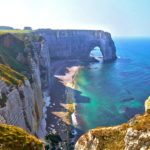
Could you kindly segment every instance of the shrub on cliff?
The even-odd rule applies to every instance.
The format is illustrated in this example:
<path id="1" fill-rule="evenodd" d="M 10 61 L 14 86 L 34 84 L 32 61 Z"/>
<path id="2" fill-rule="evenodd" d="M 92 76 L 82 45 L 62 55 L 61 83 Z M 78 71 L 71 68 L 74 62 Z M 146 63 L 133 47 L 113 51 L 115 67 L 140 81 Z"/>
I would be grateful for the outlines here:
<path id="1" fill-rule="evenodd" d="M 22 129 L 21 128 L 10 125 L 8 125 L 0 124 L 0 143 L 1 145 L 0 150 L 44 150 L 44 146 L 43 142 L 38 139 L 35 137 L 31 135 Z"/>
<path id="2" fill-rule="evenodd" d="M 2 64 L 0 64 L 0 76 L 1 76 L 3 81 L 7 83 L 9 85 L 11 85 L 17 87 L 21 85 L 26 79 L 27 81 L 27 78 L 23 75 L 17 72 L 9 67 Z"/>

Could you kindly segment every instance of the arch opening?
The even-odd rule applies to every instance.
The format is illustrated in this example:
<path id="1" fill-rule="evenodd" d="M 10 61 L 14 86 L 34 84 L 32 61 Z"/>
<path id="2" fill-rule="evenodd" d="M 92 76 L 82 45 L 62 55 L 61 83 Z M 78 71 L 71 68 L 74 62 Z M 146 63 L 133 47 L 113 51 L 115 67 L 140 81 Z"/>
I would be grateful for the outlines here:
<path id="1" fill-rule="evenodd" d="M 103 59 L 103 55 L 99 46 L 95 46 L 90 52 L 89 55 L 90 57 L 100 61 L 101 60 Z"/>

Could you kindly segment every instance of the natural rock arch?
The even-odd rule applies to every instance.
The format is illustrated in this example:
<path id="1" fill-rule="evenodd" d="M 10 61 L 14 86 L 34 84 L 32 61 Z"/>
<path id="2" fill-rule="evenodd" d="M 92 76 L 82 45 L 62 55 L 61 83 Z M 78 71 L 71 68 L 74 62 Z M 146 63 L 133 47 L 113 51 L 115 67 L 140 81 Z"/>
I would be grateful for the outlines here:
<path id="1" fill-rule="evenodd" d="M 101 54 L 102 52 L 103 60 L 106 61 L 111 61 L 116 59 L 117 58 L 116 54 L 116 50 L 113 40 L 110 38 L 105 38 L 105 40 L 101 39 L 92 41 L 89 41 L 88 51 L 87 49 L 88 54 L 90 53 L 93 48 L 94 50 L 94 47 L 99 47 L 100 49 Z"/>
<path id="2" fill-rule="evenodd" d="M 96 46 L 93 48 L 92 49 L 90 52 L 89 56 L 92 58 L 93 57 L 94 58 L 99 57 L 103 57 L 101 50 L 99 46 Z"/>
<path id="3" fill-rule="evenodd" d="M 103 56 L 103 60 L 105 61 L 109 61 L 114 60 L 117 58 L 116 55 L 116 49 L 113 41 L 111 37 L 110 33 L 99 30 L 40 30 L 40 32 L 44 37 L 48 43 L 48 46 L 50 51 L 50 55 L 51 59 L 73 59 L 88 60 L 90 51 L 96 46 L 99 46 L 102 54 Z"/>

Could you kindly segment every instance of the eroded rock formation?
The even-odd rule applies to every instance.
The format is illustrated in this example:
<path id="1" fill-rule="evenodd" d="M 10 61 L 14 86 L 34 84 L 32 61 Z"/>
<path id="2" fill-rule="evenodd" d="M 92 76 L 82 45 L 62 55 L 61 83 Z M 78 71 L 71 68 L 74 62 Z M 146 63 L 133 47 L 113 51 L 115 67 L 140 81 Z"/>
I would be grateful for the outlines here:
<path id="1" fill-rule="evenodd" d="M 106 32 L 102 31 L 76 30 L 39 30 L 29 35 L 25 35 L 25 41 L 17 37 L 20 35 L 4 34 L 0 35 L 0 44 L 2 51 L 0 54 L 0 62 L 13 68 L 27 76 L 29 75 L 30 82 L 26 78 L 25 82 L 16 87 L 8 86 L 2 78 L 0 80 L 0 100 L 3 100 L 0 109 L 0 123 L 13 125 L 18 126 L 35 135 L 37 135 L 40 124 L 42 118 L 43 104 L 43 100 L 45 92 L 49 91 L 51 84 L 50 78 L 51 74 L 51 59 L 75 59 L 88 62 L 90 59 L 89 55 L 91 50 L 96 46 L 99 46 L 103 55 L 104 61 L 110 61 L 116 59 L 116 51 L 115 46 L 110 34 Z M 36 41 L 28 37 L 33 36 L 41 35 L 44 39 L 40 41 Z M 44 137 L 44 132 L 40 130 L 40 137 Z M 30 72 L 25 71 L 31 68 Z M 23 46 L 25 42 L 25 47 Z"/>
<path id="2" fill-rule="evenodd" d="M 117 126 L 111 127 L 99 127 L 95 129 L 89 130 L 87 133 L 80 137 L 76 144 L 75 149 L 76 150 L 104 150 L 108 149 L 113 150 L 149 150 L 150 148 L 150 116 L 149 99 L 147 99 L 145 103 L 145 114 L 141 116 L 140 115 L 136 115 L 133 119 L 131 119 L 128 123 Z"/>
<path id="3" fill-rule="evenodd" d="M 20 40 L 14 36 L 10 34 L 4 34 L 0 37 L 1 41 L 0 46 L 7 52 L 12 51 L 11 60 L 16 60 L 16 65 L 11 65 L 15 68 L 20 69 L 18 63 L 22 64 L 22 70 L 24 64 L 27 64 L 30 71 L 21 71 L 23 73 L 31 78 L 31 82 L 26 79 L 23 84 L 18 77 L 18 75 L 13 77 L 13 75 L 11 72 L 7 72 L 7 67 L 3 70 L 0 69 L 1 74 L 0 76 L 0 123 L 8 124 L 18 126 L 31 133 L 32 134 L 37 135 L 43 138 L 44 134 L 44 129 L 42 129 L 38 135 L 38 131 L 41 121 L 43 114 L 43 103 L 45 88 L 49 87 L 49 82 L 50 78 L 49 76 L 50 62 L 50 58 L 48 54 L 49 52 L 44 41 L 37 41 L 29 40 L 28 43 L 30 42 L 33 48 L 27 47 L 23 47 L 24 41 Z M 7 54 L 6 56 L 0 53 L 2 63 L 4 63 L 11 66 L 9 59 L 7 59 Z M 20 82 L 19 86 L 6 84 L 10 80 Z M 17 47 L 21 51 L 17 51 L 13 46 L 13 43 L 15 43 Z M 5 78 L 1 78 L 4 74 L 8 76 Z M 18 40 L 20 44 L 21 42 L 21 46 L 18 44 L 17 46 Z M 22 56 L 24 59 L 23 61 Z"/>
<path id="4" fill-rule="evenodd" d="M 41 97 L 38 98 L 40 99 L 35 99 L 34 96 L 34 92 L 32 89 L 28 80 L 26 80 L 24 84 L 23 84 L 18 88 L 14 88 L 12 89 L 8 86 L 1 80 L 0 79 L 1 84 L 5 85 L 2 88 L 1 93 L 3 94 L 4 92 L 7 100 L 5 106 L 1 107 L 0 109 L 1 121 L 0 123 L 4 123 L 21 127 L 25 129 L 27 131 L 33 134 L 37 134 L 38 123 L 40 118 L 42 114 L 40 106 Z"/>
<path id="5" fill-rule="evenodd" d="M 77 59 L 89 61 L 89 56 L 90 52 L 94 47 L 99 46 L 102 54 L 103 55 L 103 59 L 104 61 L 108 61 L 115 60 L 116 58 L 116 49 L 113 41 L 111 37 L 110 33 L 98 30 L 52 30 L 46 30 L 42 29 L 44 30 L 38 30 L 37 33 L 39 33 L 48 41 L 50 54 L 52 54 L 49 56 L 53 59 Z"/>

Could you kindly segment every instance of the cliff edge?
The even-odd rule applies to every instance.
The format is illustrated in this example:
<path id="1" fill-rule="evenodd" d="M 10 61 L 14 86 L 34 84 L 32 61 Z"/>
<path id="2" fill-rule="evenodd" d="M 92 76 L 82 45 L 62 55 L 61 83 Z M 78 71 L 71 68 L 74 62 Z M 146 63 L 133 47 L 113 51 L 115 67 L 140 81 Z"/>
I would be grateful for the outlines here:
<path id="1" fill-rule="evenodd" d="M 31 135 L 22 129 L 21 128 L 10 125 L 0 124 L 0 150 L 44 150 L 44 146 L 43 142 L 38 139 L 35 137 Z"/>
<path id="2" fill-rule="evenodd" d="M 146 100 L 145 105 L 145 113 L 142 115 L 137 115 L 127 123 L 121 125 L 109 127 L 99 127 L 95 129 L 90 130 L 85 134 L 80 137 L 75 146 L 75 150 L 150 150 L 150 97 Z"/>
<path id="3" fill-rule="evenodd" d="M 36 31 L 37 33 L 42 35 L 46 40 L 48 43 L 49 50 L 51 55 L 50 54 L 51 59 L 55 59 L 53 60 L 60 59 L 73 59 L 85 61 L 90 61 L 90 51 L 95 48 L 94 47 L 98 46 L 103 56 L 103 60 L 106 62 L 107 61 L 111 61 L 116 59 L 117 58 L 116 53 L 116 49 L 115 45 L 113 41 L 110 33 L 102 31 L 103 30 L 50 30 L 42 29 Z"/>
<path id="4" fill-rule="evenodd" d="M 45 63 L 44 63 L 42 55 L 39 54 L 42 49 L 43 52 L 43 39 L 39 35 L 25 34 L 15 33 L 17 34 L 4 33 L 0 33 L 0 124 L 6 124 L 18 126 L 22 128 L 32 134 L 38 136 L 43 137 L 45 133 L 41 133 L 38 135 L 39 128 L 43 114 L 43 108 L 44 90 L 41 89 L 46 87 L 45 80 L 47 80 L 47 74 L 43 71 L 43 67 L 46 71 Z"/>

